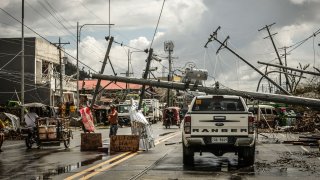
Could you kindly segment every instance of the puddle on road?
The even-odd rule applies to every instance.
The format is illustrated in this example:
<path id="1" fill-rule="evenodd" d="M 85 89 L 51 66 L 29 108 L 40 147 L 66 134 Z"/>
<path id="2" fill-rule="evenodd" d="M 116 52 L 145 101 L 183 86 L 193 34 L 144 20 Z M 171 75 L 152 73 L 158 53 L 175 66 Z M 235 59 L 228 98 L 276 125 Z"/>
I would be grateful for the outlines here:
<path id="1" fill-rule="evenodd" d="M 243 179 L 247 179 L 248 175 L 250 177 L 254 177 L 255 175 L 255 166 L 251 166 L 243 167 L 238 166 L 238 163 L 236 158 L 221 157 L 217 157 L 213 158 L 212 157 L 208 157 L 204 158 L 196 159 L 195 160 L 194 166 L 183 166 L 184 174 L 199 176 L 200 177 L 204 175 L 207 175 L 215 177 L 224 177 L 221 179 L 239 180 Z"/>
<path id="2" fill-rule="evenodd" d="M 90 165 L 97 161 L 108 159 L 106 155 L 99 155 L 94 158 L 83 161 L 69 165 L 65 166 L 58 167 L 54 169 L 50 169 L 46 172 L 42 174 L 44 180 L 45 179 L 51 179 L 49 178 L 56 175 L 60 175 L 62 174 L 71 172 L 82 167 Z"/>

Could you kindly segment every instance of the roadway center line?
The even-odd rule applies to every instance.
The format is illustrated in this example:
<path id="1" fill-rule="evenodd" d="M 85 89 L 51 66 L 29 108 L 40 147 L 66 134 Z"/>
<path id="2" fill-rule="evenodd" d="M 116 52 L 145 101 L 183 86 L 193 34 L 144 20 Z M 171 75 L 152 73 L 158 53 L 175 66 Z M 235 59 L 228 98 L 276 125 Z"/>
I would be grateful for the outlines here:
<path id="1" fill-rule="evenodd" d="M 95 171 L 93 172 L 92 173 L 85 176 L 80 179 L 82 180 L 86 180 L 102 172 L 104 172 L 104 171 L 109 169 L 116 165 L 117 165 L 126 160 L 140 153 L 136 152 L 132 154 L 129 154 L 131 155 L 124 157 L 126 158 L 121 159 L 118 161 L 107 166 L 97 170 L 93 170 Z"/>
<path id="2" fill-rule="evenodd" d="M 79 172 L 73 175 L 68 177 L 69 178 L 65 178 L 65 180 L 71 180 L 84 174 L 89 172 L 90 171 L 91 171 L 106 164 L 111 162 L 124 156 L 131 153 L 132 152 L 126 152 L 124 153 L 123 153 L 119 155 L 115 156 L 115 157 L 103 162 L 89 168 Z"/>
<path id="3" fill-rule="evenodd" d="M 87 173 L 90 173 L 82 177 L 82 179 L 88 179 L 104 171 L 105 170 L 109 169 L 118 164 L 134 156 L 138 155 L 138 154 L 143 151 L 139 151 L 134 153 L 130 152 L 126 152 L 119 154 L 121 155 L 116 156 L 113 158 L 103 162 L 84 170 L 77 173 L 73 175 L 66 178 L 64 179 L 67 180 L 71 180 L 76 178 Z M 182 132 L 176 132 L 170 136 L 159 139 L 155 144 L 156 145 L 162 143 L 162 142 L 174 137 L 175 136 Z M 126 155 L 130 155 L 129 156 L 122 158 L 120 158 Z M 99 168 L 101 169 L 97 170 L 95 170 Z M 90 172 L 90 171 L 94 171 L 91 173 Z M 109 164 L 106 166 L 104 165 Z M 112 161 L 112 165 L 111 163 Z M 118 160 L 119 159 L 121 160 Z M 104 166 L 106 167 L 103 167 Z"/>
<path id="4" fill-rule="evenodd" d="M 177 132 L 167 137 L 164 137 L 158 140 L 155 144 L 156 145 L 160 144 L 162 142 L 172 138 L 182 132 Z"/>

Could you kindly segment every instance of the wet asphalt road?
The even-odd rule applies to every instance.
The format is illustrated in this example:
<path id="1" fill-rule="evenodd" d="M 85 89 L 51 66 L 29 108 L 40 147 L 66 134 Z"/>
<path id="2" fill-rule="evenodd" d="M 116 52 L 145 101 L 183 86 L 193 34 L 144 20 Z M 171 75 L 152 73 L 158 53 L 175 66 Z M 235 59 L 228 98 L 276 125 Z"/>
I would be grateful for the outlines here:
<path id="1" fill-rule="evenodd" d="M 298 138 L 298 135 L 292 134 L 262 134 L 266 136 L 259 136 L 259 140 L 256 149 L 256 164 L 252 167 L 238 167 L 237 160 L 237 156 L 231 153 L 226 154 L 222 157 L 216 157 L 209 153 L 204 153 L 202 157 L 197 153 L 195 159 L 195 165 L 192 167 L 184 167 L 182 163 L 182 150 L 180 129 L 176 127 L 169 129 L 164 129 L 159 122 L 158 124 L 153 125 L 153 130 L 156 137 L 159 141 L 154 149 L 133 153 L 125 154 L 117 159 L 112 160 L 122 154 L 121 153 L 111 156 L 103 152 L 80 152 L 80 132 L 78 128 L 74 133 L 74 138 L 71 142 L 71 148 L 66 150 L 62 146 L 45 147 L 40 149 L 34 148 L 27 151 L 22 141 L 6 141 L 4 152 L 0 154 L 0 179 L 62 179 L 67 178 L 73 175 L 75 180 L 85 176 L 91 179 L 302 179 L 320 179 L 320 156 L 319 149 L 313 147 L 278 143 L 284 140 L 293 140 Z M 106 143 L 108 142 L 108 135 L 109 129 L 98 129 Z M 119 128 L 119 134 L 130 134 L 130 128 Z"/>

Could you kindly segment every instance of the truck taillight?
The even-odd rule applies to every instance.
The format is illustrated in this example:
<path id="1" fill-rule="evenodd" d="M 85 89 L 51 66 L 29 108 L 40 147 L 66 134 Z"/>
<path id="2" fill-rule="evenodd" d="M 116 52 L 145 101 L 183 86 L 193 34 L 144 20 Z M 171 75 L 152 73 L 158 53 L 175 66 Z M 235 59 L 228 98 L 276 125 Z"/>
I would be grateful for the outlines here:
<path id="1" fill-rule="evenodd" d="M 191 132 L 191 116 L 187 115 L 186 115 L 184 119 L 184 130 L 185 134 L 190 134 Z"/>
<path id="2" fill-rule="evenodd" d="M 254 122 L 255 120 L 253 115 L 249 115 L 248 118 L 248 132 L 249 134 L 253 134 L 254 132 Z"/>

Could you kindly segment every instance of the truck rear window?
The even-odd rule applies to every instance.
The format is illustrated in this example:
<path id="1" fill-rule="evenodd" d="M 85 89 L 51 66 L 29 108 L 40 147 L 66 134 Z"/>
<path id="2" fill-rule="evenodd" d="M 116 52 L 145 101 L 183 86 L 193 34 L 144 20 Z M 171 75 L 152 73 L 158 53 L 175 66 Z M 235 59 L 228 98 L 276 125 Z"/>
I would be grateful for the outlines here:
<path id="1" fill-rule="evenodd" d="M 192 108 L 192 111 L 244 111 L 244 107 L 241 100 L 239 99 L 234 99 L 220 98 L 216 98 L 214 99 L 196 99 L 194 104 Z"/>

